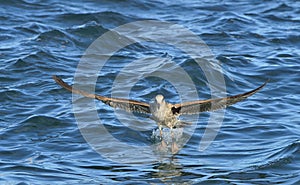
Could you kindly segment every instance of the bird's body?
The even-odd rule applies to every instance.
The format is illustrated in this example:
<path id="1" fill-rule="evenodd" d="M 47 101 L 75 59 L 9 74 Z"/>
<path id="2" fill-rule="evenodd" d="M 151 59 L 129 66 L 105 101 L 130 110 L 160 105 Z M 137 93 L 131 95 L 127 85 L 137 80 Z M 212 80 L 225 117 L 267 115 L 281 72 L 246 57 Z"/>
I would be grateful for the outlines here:
<path id="1" fill-rule="evenodd" d="M 84 91 L 72 88 L 72 86 L 68 85 L 61 79 L 54 75 L 53 78 L 59 85 L 68 90 L 74 93 L 82 95 L 89 98 L 94 98 L 101 101 L 106 104 L 112 107 L 121 109 L 132 112 L 137 112 L 146 114 L 150 114 L 152 119 L 156 122 L 160 130 L 161 138 L 162 136 L 162 127 L 166 127 L 171 129 L 178 127 L 184 126 L 181 121 L 178 120 L 178 116 L 185 114 L 196 114 L 202 112 L 211 111 L 224 108 L 228 106 L 236 103 L 243 100 L 252 95 L 261 89 L 265 86 L 267 82 L 255 89 L 251 91 L 245 93 L 227 97 L 223 98 L 212 99 L 206 100 L 200 100 L 188 102 L 183 103 L 173 104 L 166 102 L 163 96 L 159 94 L 155 97 L 154 101 L 148 104 L 148 103 L 127 99 L 117 98 L 111 98 L 103 96 L 88 93 Z M 172 150 L 177 147 L 172 145 Z"/>
<path id="2" fill-rule="evenodd" d="M 172 110 L 172 104 L 166 102 L 164 99 L 163 95 L 160 95 L 160 94 L 156 96 L 154 102 L 152 103 L 150 103 L 150 110 L 151 118 L 156 121 L 156 122 L 160 128 L 163 127 L 174 128 L 176 125 L 178 121 L 178 115 L 173 113 Z"/>

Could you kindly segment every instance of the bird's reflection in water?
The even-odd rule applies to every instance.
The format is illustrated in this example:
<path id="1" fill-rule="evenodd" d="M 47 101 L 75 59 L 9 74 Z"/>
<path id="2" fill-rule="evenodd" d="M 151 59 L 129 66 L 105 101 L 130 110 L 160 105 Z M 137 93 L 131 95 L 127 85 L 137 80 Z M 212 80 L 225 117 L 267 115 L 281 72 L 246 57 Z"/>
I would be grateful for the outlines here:
<path id="1" fill-rule="evenodd" d="M 173 129 L 173 139 L 169 129 L 163 129 L 163 134 L 162 138 L 166 142 L 167 146 L 165 150 L 160 150 L 159 146 L 161 141 L 160 134 L 160 129 L 153 130 L 151 138 L 153 145 L 153 150 L 158 159 L 159 162 L 153 164 L 152 167 L 154 171 L 151 173 L 151 177 L 159 180 L 163 184 L 193 184 L 193 180 L 188 178 L 181 178 L 185 176 L 190 172 L 186 171 L 184 167 L 180 162 L 180 158 L 184 155 L 185 151 L 182 151 L 191 137 L 192 131 L 195 125 L 191 125 L 186 127 Z M 171 146 L 172 142 L 176 142 L 179 148 L 179 150 L 175 155 L 172 151 Z M 195 120 L 190 120 L 193 121 Z"/>
<path id="2" fill-rule="evenodd" d="M 158 163 L 153 166 L 153 169 L 156 171 L 151 174 L 151 176 L 154 178 L 160 179 L 164 184 L 175 184 L 173 183 L 178 182 L 178 184 L 187 184 L 178 179 L 184 174 L 182 165 L 178 163 L 178 162 L 173 155 L 172 157 L 169 158 L 169 161 L 164 160 L 166 161 L 159 163 Z"/>
<path id="3" fill-rule="evenodd" d="M 153 150 L 158 157 L 159 155 L 159 160 L 160 162 L 153 165 L 153 168 L 155 171 L 151 173 L 151 177 L 158 179 L 165 184 L 174 184 L 174 182 L 178 181 L 182 175 L 183 173 L 183 168 L 176 158 L 176 156 L 172 151 L 172 144 L 175 142 L 179 149 L 178 152 L 179 152 L 186 142 L 186 135 L 183 128 L 178 128 L 173 130 L 173 135 L 174 137 L 171 136 L 171 133 L 169 129 L 164 129 L 163 132 L 162 138 L 160 138 L 160 130 L 158 129 L 153 131 L 151 138 L 151 139 L 154 143 L 153 146 Z M 163 140 L 166 144 L 165 148 L 161 148 L 161 140 Z M 182 185 L 183 182 L 178 183 Z"/>

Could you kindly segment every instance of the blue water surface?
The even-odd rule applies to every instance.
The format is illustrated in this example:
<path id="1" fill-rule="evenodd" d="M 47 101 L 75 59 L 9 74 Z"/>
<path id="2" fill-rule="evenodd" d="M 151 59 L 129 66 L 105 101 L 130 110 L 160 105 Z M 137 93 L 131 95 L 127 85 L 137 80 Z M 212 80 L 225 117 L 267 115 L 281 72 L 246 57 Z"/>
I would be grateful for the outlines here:
<path id="1" fill-rule="evenodd" d="M 300 184 L 300 105 L 299 101 L 300 97 L 300 2 L 295 0 L 279 1 L 264 0 L 258 1 L 233 1 L 229 0 L 197 1 L 158 1 L 145 1 L 141 0 L 127 1 L 98 1 L 14 0 L 8 1 L 0 0 L 0 62 L 0 184 L 177 184 Z M 204 151 L 198 151 L 199 143 L 208 122 L 210 113 L 201 113 L 193 135 L 177 155 L 164 157 L 160 160 L 140 164 L 136 166 L 111 160 L 97 152 L 82 136 L 73 113 L 72 94 L 59 86 L 52 80 L 52 75 L 58 75 L 71 84 L 81 58 L 92 42 L 108 31 L 124 24 L 144 20 L 166 21 L 181 25 L 195 33 L 207 44 L 222 67 L 228 95 L 233 95 L 254 89 L 269 79 L 265 88 L 245 101 L 227 108 L 222 125 L 213 143 Z M 106 96 L 111 96 L 114 80 L 123 67 L 143 57 L 158 57 L 175 61 L 188 72 L 196 86 L 200 98 L 210 98 L 210 89 L 204 74 L 199 72 L 199 68 L 191 58 L 174 47 L 156 43 L 139 43 L 125 48 L 110 58 L 110 62 L 100 71 L 96 87 L 96 93 Z M 135 146 L 149 146 L 154 142 L 151 136 L 155 130 L 155 123 L 147 118 L 139 118 L 147 129 L 140 131 L 128 129 L 128 125 L 122 125 L 112 109 L 100 102 L 96 102 L 97 111 L 106 127 L 115 138 Z M 174 102 L 180 101 L 176 89 L 166 80 L 160 78 L 148 77 L 137 82 L 130 92 L 130 98 L 146 102 L 150 101 L 158 92 L 164 94 L 167 100 Z M 172 67 L 167 70 L 162 67 L 163 73 L 172 73 Z M 134 153 L 128 153 L 133 156 L 140 155 L 138 150 Z M 116 40 L 107 45 L 117 45 Z M 78 96 L 78 101 L 85 101 Z"/>

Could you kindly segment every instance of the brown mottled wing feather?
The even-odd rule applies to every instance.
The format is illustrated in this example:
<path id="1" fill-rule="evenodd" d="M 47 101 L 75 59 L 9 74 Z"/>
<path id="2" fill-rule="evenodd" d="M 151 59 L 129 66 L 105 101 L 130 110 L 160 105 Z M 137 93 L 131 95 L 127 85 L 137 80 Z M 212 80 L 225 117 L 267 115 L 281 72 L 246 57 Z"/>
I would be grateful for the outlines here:
<path id="1" fill-rule="evenodd" d="M 195 114 L 200 112 L 213 111 L 219 109 L 226 108 L 226 107 L 241 101 L 254 94 L 261 89 L 266 85 L 268 81 L 267 80 L 264 84 L 257 88 L 251 91 L 241 94 L 224 98 L 213 99 L 205 100 L 201 100 L 179 104 L 175 104 L 172 108 L 173 115 L 174 114 Z"/>
<path id="2" fill-rule="evenodd" d="M 76 94 L 80 94 L 81 95 L 89 98 L 93 98 L 99 100 L 108 105 L 115 108 L 119 108 L 128 111 L 133 112 L 146 113 L 146 114 L 150 113 L 150 108 L 149 104 L 146 103 L 133 100 L 124 99 L 118 98 L 111 98 L 93 94 L 88 93 L 84 91 L 72 88 L 72 86 L 71 86 L 66 83 L 61 79 L 58 77 L 54 75 L 53 78 L 56 82 L 57 83 L 64 88 Z"/>

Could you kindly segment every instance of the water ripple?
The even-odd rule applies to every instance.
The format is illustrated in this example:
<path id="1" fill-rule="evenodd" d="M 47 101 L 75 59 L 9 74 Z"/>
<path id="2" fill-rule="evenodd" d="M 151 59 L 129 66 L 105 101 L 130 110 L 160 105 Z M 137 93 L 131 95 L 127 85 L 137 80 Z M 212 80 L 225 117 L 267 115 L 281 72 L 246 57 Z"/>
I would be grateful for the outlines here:
<path id="1" fill-rule="evenodd" d="M 14 0 L 1 2 L 0 13 L 0 37 L 1 41 L 0 52 L 0 159 L 0 182 L 11 184 L 46 184 L 50 182 L 61 184 L 134 184 L 138 183 L 193 184 L 299 184 L 299 137 L 299 105 L 300 92 L 299 61 L 299 3 L 292 0 L 284 2 L 266 1 L 262 2 L 204 1 L 155 1 L 147 2 L 137 1 L 69 2 L 47 1 Z M 207 125 L 210 113 L 202 113 L 192 137 L 179 154 L 172 157 L 161 157 L 160 161 L 135 167 L 117 164 L 94 151 L 82 137 L 72 110 L 72 94 L 59 87 L 51 78 L 55 73 L 71 84 L 78 63 L 83 53 L 94 40 L 110 29 L 129 22 L 152 19 L 179 23 L 192 30 L 204 40 L 212 50 L 222 66 L 229 96 L 250 90 L 270 79 L 266 87 L 245 101 L 227 108 L 222 126 L 216 138 L 206 151 L 198 151 L 199 143 Z M 124 84 L 115 90 L 122 93 L 123 88 L 128 87 L 131 81 L 130 76 L 142 77 L 149 68 L 159 69 L 161 73 L 172 73 L 176 68 L 167 61 L 173 61 L 189 73 L 202 99 L 210 98 L 210 90 L 205 76 L 191 58 L 174 47 L 158 43 L 137 43 L 118 51 L 105 65 L 99 75 L 95 90 L 100 95 L 110 96 L 116 76 L 131 62 L 144 58 L 148 65 L 137 65 L 134 70 L 124 71 L 125 78 Z M 150 145 L 155 142 L 151 137 L 156 125 L 152 120 L 138 115 L 134 122 L 121 113 L 125 125 L 116 117 L 113 109 L 96 100 L 97 111 L 103 120 L 104 125 L 113 136 L 121 141 L 138 146 Z M 171 102 L 180 102 L 179 96 L 171 83 L 163 79 L 149 77 L 140 79 L 131 89 L 130 98 L 148 102 L 160 91 Z M 215 64 L 208 60 L 205 67 L 216 70 Z M 131 123 L 145 130 L 139 131 L 130 128 Z M 74 103 L 85 103 L 84 98 L 80 98 Z M 156 63 L 156 58 L 161 58 L 165 63 Z M 119 45 L 119 41 L 113 41 L 109 45 Z M 96 129 L 100 125 L 90 125 L 90 129 Z M 181 82 L 182 88 L 187 85 Z M 192 92 L 186 91 L 186 95 Z"/>

